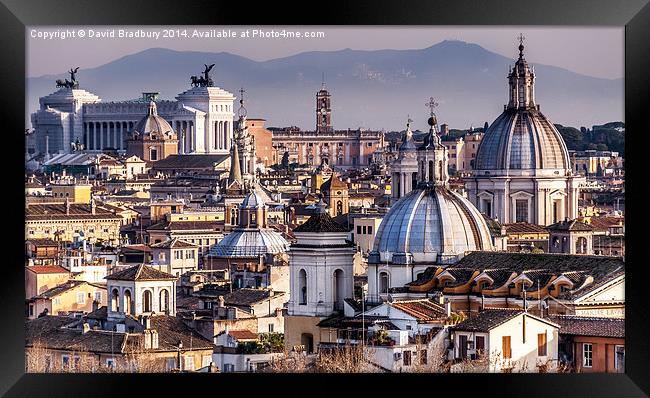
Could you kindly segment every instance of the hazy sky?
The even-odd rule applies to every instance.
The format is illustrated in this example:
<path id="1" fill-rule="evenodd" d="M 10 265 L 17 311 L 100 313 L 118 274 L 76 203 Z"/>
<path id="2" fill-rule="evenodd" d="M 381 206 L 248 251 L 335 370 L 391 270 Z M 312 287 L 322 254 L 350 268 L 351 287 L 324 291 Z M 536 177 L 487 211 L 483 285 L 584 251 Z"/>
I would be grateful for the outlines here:
<path id="1" fill-rule="evenodd" d="M 596 77 L 611 78 L 623 78 L 624 62 L 624 29 L 620 27 L 465 27 L 461 26 L 385 27 L 252 26 L 212 27 L 140 27 L 134 26 L 126 27 L 129 32 L 143 31 L 161 33 L 159 38 L 118 38 L 116 33 L 116 38 L 89 38 L 89 30 L 104 32 L 125 27 L 87 26 L 68 26 L 64 27 L 28 27 L 26 31 L 27 47 L 27 77 L 64 73 L 73 65 L 83 68 L 95 67 L 129 54 L 153 47 L 214 52 L 228 52 L 259 61 L 282 57 L 306 51 L 351 49 L 358 50 L 397 49 L 419 49 L 427 47 L 446 39 L 456 39 L 477 44 L 493 52 L 512 58 L 517 54 L 517 37 L 521 31 L 525 35 L 526 57 L 529 62 L 558 66 L 579 73 Z M 286 29 L 301 32 L 324 32 L 324 37 L 320 38 L 184 38 L 162 38 L 162 29 L 186 29 L 190 36 L 195 28 L 201 31 L 209 29 L 231 29 L 239 34 L 247 29 L 266 31 Z M 64 33 L 66 29 L 75 33 L 76 37 L 32 38 L 32 35 L 42 35 L 46 33 Z M 85 38 L 78 38 L 79 29 L 84 30 Z"/>

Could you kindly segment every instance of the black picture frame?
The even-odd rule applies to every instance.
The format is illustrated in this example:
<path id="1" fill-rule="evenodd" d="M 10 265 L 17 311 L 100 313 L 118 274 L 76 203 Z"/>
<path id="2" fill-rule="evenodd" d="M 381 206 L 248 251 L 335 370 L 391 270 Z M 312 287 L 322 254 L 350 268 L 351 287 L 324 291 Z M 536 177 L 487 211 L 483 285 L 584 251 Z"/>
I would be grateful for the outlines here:
<path id="1" fill-rule="evenodd" d="M 255 395 L 351 395 L 356 387 L 362 394 L 384 396 L 388 394 L 439 394 L 444 386 L 452 389 L 445 394 L 477 394 L 481 396 L 628 397 L 640 397 L 650 394 L 649 342 L 648 338 L 650 311 L 646 302 L 646 276 L 643 247 L 644 183 L 646 134 L 650 80 L 650 7 L 647 0 L 540 0 L 535 2 L 510 0 L 398 1 L 379 0 L 360 2 L 235 2 L 188 0 L 98 0 L 2 0 L 0 7 L 1 84 L 3 119 L 4 209 L 2 241 L 4 248 L 0 302 L 4 311 L 0 329 L 2 337 L 2 374 L 0 378 L 0 392 L 10 396 L 124 396 L 128 394 L 168 394 L 173 390 L 186 394 L 225 394 L 227 389 L 234 388 L 233 394 Z M 32 25 L 227 25 L 524 25 L 625 26 L 625 120 L 628 137 L 626 141 L 626 177 L 633 184 L 627 184 L 626 205 L 630 211 L 626 212 L 628 276 L 626 280 L 626 374 L 496 375 L 492 374 L 400 375 L 275 375 L 255 374 L 233 375 L 170 375 L 24 374 L 24 271 L 21 262 L 23 252 L 24 208 L 23 175 L 25 95 L 25 26 Z"/>

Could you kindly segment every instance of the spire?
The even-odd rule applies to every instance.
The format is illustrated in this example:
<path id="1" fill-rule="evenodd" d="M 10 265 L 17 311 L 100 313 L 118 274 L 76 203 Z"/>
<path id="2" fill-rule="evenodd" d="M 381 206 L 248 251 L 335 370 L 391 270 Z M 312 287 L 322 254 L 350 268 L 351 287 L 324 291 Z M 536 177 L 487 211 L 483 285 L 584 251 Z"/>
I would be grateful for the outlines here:
<path id="1" fill-rule="evenodd" d="M 325 74 L 326 73 L 322 72 L 322 85 L 321 89 L 323 90 L 327 89 L 325 87 Z"/>
<path id="2" fill-rule="evenodd" d="M 535 107 L 534 86 L 534 81 L 535 77 L 523 55 L 524 46 L 523 42 L 525 38 L 522 33 L 518 36 L 519 46 L 519 58 L 515 63 L 508 76 L 509 84 L 509 102 L 507 106 L 508 109 L 529 109 Z"/>
<path id="3" fill-rule="evenodd" d="M 234 181 L 238 181 L 241 183 L 242 179 L 241 168 L 240 164 L 238 151 L 237 144 L 236 140 L 233 140 L 232 147 L 231 164 L 229 176 L 229 183 L 233 183 Z"/>
<path id="4" fill-rule="evenodd" d="M 240 93 L 240 107 L 238 113 L 238 114 L 241 120 L 247 116 L 247 111 L 245 107 L 244 106 L 244 95 L 245 91 L 242 86 L 239 91 Z"/>
<path id="5" fill-rule="evenodd" d="M 428 125 L 430 126 L 429 133 L 427 140 L 427 145 L 438 146 L 440 143 L 440 138 L 437 129 L 437 119 L 434 110 L 439 104 L 435 101 L 433 97 L 430 97 L 428 102 L 424 105 L 430 109 L 430 116 L 428 120 Z"/>

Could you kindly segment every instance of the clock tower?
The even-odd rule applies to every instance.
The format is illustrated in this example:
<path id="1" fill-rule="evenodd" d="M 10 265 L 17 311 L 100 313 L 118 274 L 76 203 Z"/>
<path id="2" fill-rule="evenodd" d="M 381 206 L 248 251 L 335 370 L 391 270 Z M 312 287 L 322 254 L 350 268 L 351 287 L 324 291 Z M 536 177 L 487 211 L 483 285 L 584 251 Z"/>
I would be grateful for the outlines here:
<path id="1" fill-rule="evenodd" d="M 325 133 L 333 131 L 331 123 L 331 98 L 330 93 L 326 90 L 325 85 L 324 79 L 323 78 L 322 88 L 317 92 L 316 101 L 316 133 Z"/>

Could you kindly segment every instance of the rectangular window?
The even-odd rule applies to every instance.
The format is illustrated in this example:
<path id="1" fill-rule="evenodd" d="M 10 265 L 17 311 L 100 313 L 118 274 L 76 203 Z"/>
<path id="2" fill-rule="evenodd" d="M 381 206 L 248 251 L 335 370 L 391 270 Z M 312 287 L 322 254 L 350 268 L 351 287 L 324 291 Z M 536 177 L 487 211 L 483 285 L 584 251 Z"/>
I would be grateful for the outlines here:
<path id="1" fill-rule="evenodd" d="M 477 352 L 478 355 L 482 354 L 485 349 L 485 337 L 483 336 L 476 336 L 475 340 L 475 344 Z"/>
<path id="2" fill-rule="evenodd" d="M 516 215 L 515 213 L 516 222 L 528 222 L 528 200 L 519 200 L 519 199 L 515 201 L 515 209 Z"/>
<path id="3" fill-rule="evenodd" d="M 182 259 L 182 251 L 180 250 L 175 250 L 174 253 L 175 255 L 175 259 L 178 260 Z"/>
<path id="4" fill-rule="evenodd" d="M 584 343 L 583 346 L 583 366 L 587 368 L 591 368 L 592 367 L 593 347 L 591 343 Z"/>
<path id="5" fill-rule="evenodd" d="M 234 364 L 224 364 L 224 372 L 227 373 L 234 372 Z"/>
<path id="6" fill-rule="evenodd" d="M 420 353 L 420 363 L 421 365 L 425 365 L 428 363 L 427 354 L 427 350 L 421 350 Z"/>
<path id="7" fill-rule="evenodd" d="M 483 210 L 485 214 L 489 217 L 493 216 L 492 215 L 492 205 L 491 200 L 484 199 L 483 202 Z"/>
<path id="8" fill-rule="evenodd" d="M 69 355 L 62 355 L 62 365 L 63 369 L 68 369 L 70 365 L 70 359 Z"/>
<path id="9" fill-rule="evenodd" d="M 85 299 L 86 295 L 84 292 L 80 292 L 78 293 L 77 294 L 77 304 L 83 305 L 84 303 L 85 305 Z"/>
<path id="10" fill-rule="evenodd" d="M 506 359 L 510 359 L 511 357 L 511 336 L 502 336 L 502 348 L 503 358 Z"/>
<path id="11" fill-rule="evenodd" d="M 194 357 L 192 356 L 184 356 L 183 361 L 183 370 L 191 370 L 191 371 L 195 370 L 194 361 Z"/>
<path id="12" fill-rule="evenodd" d="M 547 354 L 547 336 L 546 332 L 544 333 L 538 334 L 538 356 L 546 356 Z"/>
<path id="13" fill-rule="evenodd" d="M 363 234 L 366 234 L 367 232 L 367 227 L 365 226 L 362 227 Z"/>
<path id="14" fill-rule="evenodd" d="M 361 228 L 362 228 L 359 224 L 357 227 L 357 234 L 360 235 L 361 233 Z"/>
<path id="15" fill-rule="evenodd" d="M 101 291 L 97 291 L 96 293 L 95 291 L 95 301 L 98 301 L 96 302 L 101 303 L 102 295 Z"/>
<path id="16" fill-rule="evenodd" d="M 274 326 L 271 322 L 268 326 L 268 329 L 269 333 L 273 333 L 274 331 Z"/>
<path id="17" fill-rule="evenodd" d="M 165 362 L 165 369 L 166 371 L 170 371 L 176 368 L 176 359 L 174 358 L 167 358 Z"/>
<path id="18" fill-rule="evenodd" d="M 403 354 L 403 362 L 404 366 L 410 366 L 411 364 L 411 351 L 404 351 Z"/>
<path id="19" fill-rule="evenodd" d="M 110 358 L 106 359 L 106 366 L 111 369 L 114 369 L 115 367 L 115 360 L 113 358 Z"/>
<path id="20" fill-rule="evenodd" d="M 209 366 L 212 361 L 212 356 L 210 355 L 203 355 L 202 358 L 202 367 L 206 367 Z"/>
<path id="21" fill-rule="evenodd" d="M 372 228 L 373 228 L 372 226 L 368 226 L 368 231 L 367 229 L 368 234 L 370 234 L 371 236 L 372 232 Z"/>

